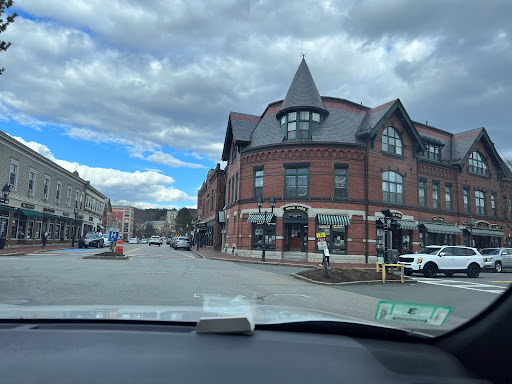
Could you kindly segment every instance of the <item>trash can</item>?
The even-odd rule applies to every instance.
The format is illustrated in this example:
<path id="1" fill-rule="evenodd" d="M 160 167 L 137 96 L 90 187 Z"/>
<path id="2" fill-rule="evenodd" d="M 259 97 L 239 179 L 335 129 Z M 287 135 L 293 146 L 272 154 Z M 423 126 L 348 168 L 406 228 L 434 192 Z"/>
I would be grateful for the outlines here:
<path id="1" fill-rule="evenodd" d="M 6 241 L 6 238 L 0 238 L 0 249 L 4 249 Z"/>
<path id="2" fill-rule="evenodd" d="M 397 264 L 399 260 L 399 250 L 395 249 L 389 249 L 387 252 L 387 258 L 386 263 L 391 264 Z"/>

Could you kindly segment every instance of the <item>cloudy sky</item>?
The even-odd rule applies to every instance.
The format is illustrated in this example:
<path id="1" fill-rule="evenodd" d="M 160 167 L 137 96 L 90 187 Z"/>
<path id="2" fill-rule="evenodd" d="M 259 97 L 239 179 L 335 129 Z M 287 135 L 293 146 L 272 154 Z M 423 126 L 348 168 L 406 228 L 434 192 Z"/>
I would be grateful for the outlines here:
<path id="1" fill-rule="evenodd" d="M 113 200 L 125 200 L 145 206 L 194 206 L 198 188 L 208 172 L 220 159 L 229 110 L 260 115 L 268 103 L 283 98 L 304 52 L 320 93 L 375 106 L 399 97 L 412 118 L 454 132 L 485 126 L 502 156 L 512 156 L 511 122 L 512 80 L 512 3 L 508 1 L 353 1 L 261 1 L 85 0 L 16 0 L 14 10 L 20 15 L 0 38 L 13 42 L 8 51 L 0 54 L 0 66 L 7 68 L 0 80 L 0 128 L 72 171 L 76 166 L 80 174 Z"/>

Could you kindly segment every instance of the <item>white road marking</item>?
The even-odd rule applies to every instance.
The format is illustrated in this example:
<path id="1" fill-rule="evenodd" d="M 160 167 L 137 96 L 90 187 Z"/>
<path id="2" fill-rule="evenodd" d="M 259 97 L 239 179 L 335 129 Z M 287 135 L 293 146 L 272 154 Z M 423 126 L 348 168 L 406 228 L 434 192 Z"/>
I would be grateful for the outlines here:
<path id="1" fill-rule="evenodd" d="M 415 278 L 413 277 L 412 279 L 420 283 L 442 286 L 457 288 L 486 292 L 498 294 L 502 294 L 509 288 L 500 286 L 464 281 L 451 280 L 441 279 L 437 279 Z"/>

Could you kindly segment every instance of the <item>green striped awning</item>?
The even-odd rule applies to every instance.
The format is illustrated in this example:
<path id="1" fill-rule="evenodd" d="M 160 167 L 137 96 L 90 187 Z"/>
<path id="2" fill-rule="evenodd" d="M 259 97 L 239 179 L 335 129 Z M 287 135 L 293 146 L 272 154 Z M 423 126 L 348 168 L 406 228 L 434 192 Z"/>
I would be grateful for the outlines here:
<path id="1" fill-rule="evenodd" d="M 350 220 L 348 216 L 338 215 L 319 215 L 321 214 L 317 215 L 318 221 L 319 224 L 324 225 L 348 225 L 350 224 Z"/>
<path id="2" fill-rule="evenodd" d="M 408 220 L 397 220 L 397 225 L 398 223 L 399 228 L 407 230 L 416 230 L 418 227 L 416 223 L 416 222 Z"/>
<path id="3" fill-rule="evenodd" d="M 0 212 L 1 210 L 8 211 L 12 211 L 16 209 L 17 208 L 9 207 L 11 206 L 0 205 Z"/>
<path id="4" fill-rule="evenodd" d="M 265 213 L 258 213 L 256 214 L 250 214 L 247 222 L 259 224 L 263 224 L 265 221 Z M 267 213 L 266 214 L 266 220 L 267 224 L 269 222 L 273 219 L 274 215 L 274 214 L 269 212 Z"/>
<path id="5" fill-rule="evenodd" d="M 38 217 L 43 217 L 43 214 L 39 212 L 33 211 L 32 210 L 20 209 L 23 214 L 23 215 L 27 216 Z"/>
<path id="6" fill-rule="evenodd" d="M 459 227 L 455 225 L 445 224 L 423 223 L 422 224 L 428 232 L 435 233 L 448 234 L 459 235 L 462 233 Z"/>
<path id="7" fill-rule="evenodd" d="M 505 237 L 505 235 L 503 231 L 499 230 L 485 229 L 477 228 L 473 228 L 471 233 L 475 236 L 482 236 L 501 237 Z M 470 231 L 467 227 L 466 230 Z"/>

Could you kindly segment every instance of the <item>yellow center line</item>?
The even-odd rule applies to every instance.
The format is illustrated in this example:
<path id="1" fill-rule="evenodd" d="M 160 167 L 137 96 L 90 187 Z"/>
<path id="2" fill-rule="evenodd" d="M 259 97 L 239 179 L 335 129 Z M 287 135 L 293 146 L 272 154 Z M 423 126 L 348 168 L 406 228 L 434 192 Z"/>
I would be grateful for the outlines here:
<path id="1" fill-rule="evenodd" d="M 497 283 L 512 283 L 512 281 L 492 281 L 490 282 Z"/>
<path id="2" fill-rule="evenodd" d="M 132 250 L 125 252 L 125 254 L 131 253 L 143 248 L 144 247 L 138 247 L 140 248 L 136 248 Z"/>

